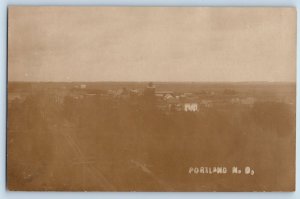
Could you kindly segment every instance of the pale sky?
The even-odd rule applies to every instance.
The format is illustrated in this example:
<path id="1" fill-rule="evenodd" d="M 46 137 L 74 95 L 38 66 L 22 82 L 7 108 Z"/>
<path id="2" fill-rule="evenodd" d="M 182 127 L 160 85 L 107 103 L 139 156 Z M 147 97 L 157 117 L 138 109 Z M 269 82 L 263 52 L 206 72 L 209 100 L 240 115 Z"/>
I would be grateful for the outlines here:
<path id="1" fill-rule="evenodd" d="M 197 82 L 218 81 L 296 81 L 296 10 L 289 8 L 283 9 L 275 8 L 184 8 L 106 7 L 9 7 L 9 30 L 8 77 L 9 81 L 193 81 Z"/>

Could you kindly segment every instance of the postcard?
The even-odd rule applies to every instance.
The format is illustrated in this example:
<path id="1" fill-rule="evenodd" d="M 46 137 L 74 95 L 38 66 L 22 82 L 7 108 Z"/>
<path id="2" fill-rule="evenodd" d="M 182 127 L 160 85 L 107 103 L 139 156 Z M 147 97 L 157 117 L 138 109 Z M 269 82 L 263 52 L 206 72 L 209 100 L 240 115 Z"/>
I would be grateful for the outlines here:
<path id="1" fill-rule="evenodd" d="M 8 12 L 7 164 L 7 189 L 13 191 L 113 191 L 162 192 L 196 192 L 295 191 L 296 89 L 296 8 L 286 7 L 241 8 L 219 7 L 127 7 L 10 6 Z"/>

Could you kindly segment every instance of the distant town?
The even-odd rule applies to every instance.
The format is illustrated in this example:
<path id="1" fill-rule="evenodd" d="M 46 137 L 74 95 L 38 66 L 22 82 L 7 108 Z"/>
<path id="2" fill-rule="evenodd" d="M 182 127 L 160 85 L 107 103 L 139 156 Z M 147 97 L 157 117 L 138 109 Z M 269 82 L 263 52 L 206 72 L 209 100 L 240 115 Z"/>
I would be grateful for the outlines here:
<path id="1" fill-rule="evenodd" d="M 60 104 L 64 103 L 64 99 L 67 95 L 75 100 L 81 100 L 87 98 L 104 98 L 115 100 L 127 100 L 139 98 L 146 99 L 154 102 L 158 109 L 167 112 L 181 111 L 188 112 L 198 112 L 204 109 L 208 109 L 213 107 L 220 108 L 232 105 L 243 107 L 252 107 L 257 102 L 272 101 L 281 102 L 292 105 L 295 104 L 295 99 L 290 97 L 288 92 L 285 96 L 270 96 L 264 95 L 263 97 L 255 96 L 251 96 L 247 94 L 240 93 L 235 90 L 229 88 L 225 88 L 222 90 L 215 91 L 203 90 L 192 92 L 186 92 L 175 90 L 163 90 L 158 86 L 151 82 L 143 87 L 136 88 L 120 87 L 110 89 L 90 88 L 89 85 L 83 83 L 72 85 L 70 89 L 68 89 L 64 86 L 57 88 L 47 88 L 45 92 L 49 91 L 54 102 Z M 9 105 L 14 100 L 23 101 L 28 94 L 20 92 L 14 93 L 14 87 L 8 96 Z M 34 85 L 31 85 L 31 89 L 34 89 Z"/>
<path id="2" fill-rule="evenodd" d="M 131 182 L 132 187 L 138 186 L 140 178 L 144 176 L 151 183 L 155 183 L 157 179 L 171 179 L 166 184 L 173 181 L 180 182 L 182 178 L 189 180 L 194 176 L 197 180 L 199 176 L 188 174 L 188 169 L 201 165 L 202 157 L 206 157 L 205 164 L 214 165 L 231 168 L 235 162 L 238 167 L 248 166 L 257 170 L 266 158 L 276 161 L 278 156 L 285 159 L 294 147 L 294 137 L 296 116 L 296 83 L 271 83 L 265 82 L 235 83 L 163 82 L 8 82 L 8 91 L 7 130 L 9 136 L 7 142 L 11 150 L 23 155 L 16 157 L 10 154 L 11 164 L 17 168 L 11 171 L 11 176 L 18 172 L 18 180 L 24 183 L 47 173 L 39 168 L 48 169 L 46 165 L 56 162 L 57 166 L 50 170 L 57 172 L 54 177 L 50 171 L 47 178 L 52 179 L 64 179 L 63 184 L 71 178 L 77 179 L 81 182 L 83 169 L 88 169 L 96 184 L 106 184 L 105 175 L 114 175 Z M 268 177 L 275 175 L 288 168 L 278 167 L 275 173 L 270 173 Z M 18 168 L 23 165 L 32 176 L 28 175 Z M 121 181 L 117 178 L 111 183 L 119 187 Z M 262 160 L 253 165 L 248 162 L 256 158 Z M 111 165 L 122 165 L 122 169 L 117 169 Z M 70 167 L 75 168 L 76 172 L 69 173 Z M 232 145 L 243 150 L 233 150 Z M 181 172 L 186 176 L 173 175 Z M 179 163 L 183 167 L 173 167 Z M 200 162 L 195 160 L 200 157 Z M 30 166 L 25 165 L 26 161 Z"/>

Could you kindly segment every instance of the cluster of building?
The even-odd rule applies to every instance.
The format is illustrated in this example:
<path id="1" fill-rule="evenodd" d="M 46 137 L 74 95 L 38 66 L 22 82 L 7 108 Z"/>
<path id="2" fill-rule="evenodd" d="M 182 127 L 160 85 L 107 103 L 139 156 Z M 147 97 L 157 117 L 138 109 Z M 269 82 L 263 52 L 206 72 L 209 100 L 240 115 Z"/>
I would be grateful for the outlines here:
<path id="1" fill-rule="evenodd" d="M 81 98 L 91 96 L 98 96 L 105 97 L 122 100 L 131 99 L 134 97 L 144 97 L 155 100 L 155 104 L 160 110 L 169 111 L 197 112 L 201 109 L 205 109 L 213 107 L 223 106 L 227 106 L 228 104 L 235 105 L 253 106 L 256 101 L 255 97 L 243 97 L 233 96 L 225 98 L 221 96 L 216 96 L 215 93 L 206 93 L 204 97 L 197 94 L 189 92 L 176 92 L 169 90 L 161 90 L 157 89 L 153 83 L 149 83 L 144 89 L 137 89 L 121 88 L 106 90 L 106 91 L 94 89 L 90 89 L 85 85 L 80 85 L 76 87 L 76 98 Z M 215 96 L 214 98 L 211 96 Z"/>
<path id="2" fill-rule="evenodd" d="M 172 91 L 166 91 L 156 90 L 155 86 L 151 83 L 149 83 L 144 92 L 145 95 L 153 95 L 156 99 L 157 106 L 162 110 L 167 111 L 177 111 L 194 112 L 198 112 L 200 107 L 199 106 L 198 98 L 191 93 L 176 93 L 176 94 Z"/>

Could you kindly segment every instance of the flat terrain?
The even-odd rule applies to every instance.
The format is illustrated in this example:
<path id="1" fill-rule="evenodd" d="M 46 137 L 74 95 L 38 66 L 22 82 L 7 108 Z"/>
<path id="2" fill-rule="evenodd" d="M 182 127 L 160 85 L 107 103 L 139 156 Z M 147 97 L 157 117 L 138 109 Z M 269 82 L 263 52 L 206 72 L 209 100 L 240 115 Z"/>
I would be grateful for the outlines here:
<path id="1" fill-rule="evenodd" d="M 266 82 L 248 83 L 172 83 L 154 82 L 156 91 L 171 91 L 178 104 L 185 100 L 193 101 L 200 106 L 197 112 L 189 112 L 163 109 L 159 108 L 168 105 L 169 101 L 144 95 L 148 83 L 122 82 L 96 82 L 50 83 L 8 82 L 8 113 L 7 134 L 8 155 L 7 171 L 8 189 L 13 190 L 57 190 L 150 191 L 231 191 L 235 190 L 248 191 L 289 190 L 294 187 L 295 163 L 295 113 L 296 87 L 295 83 L 270 83 Z M 228 174 L 189 174 L 190 167 L 213 167 L 220 166 L 230 168 L 236 166 L 243 168 L 249 166 L 255 170 L 255 175 L 232 175 L 230 170 Z M 180 101 L 188 93 L 191 97 Z"/>

